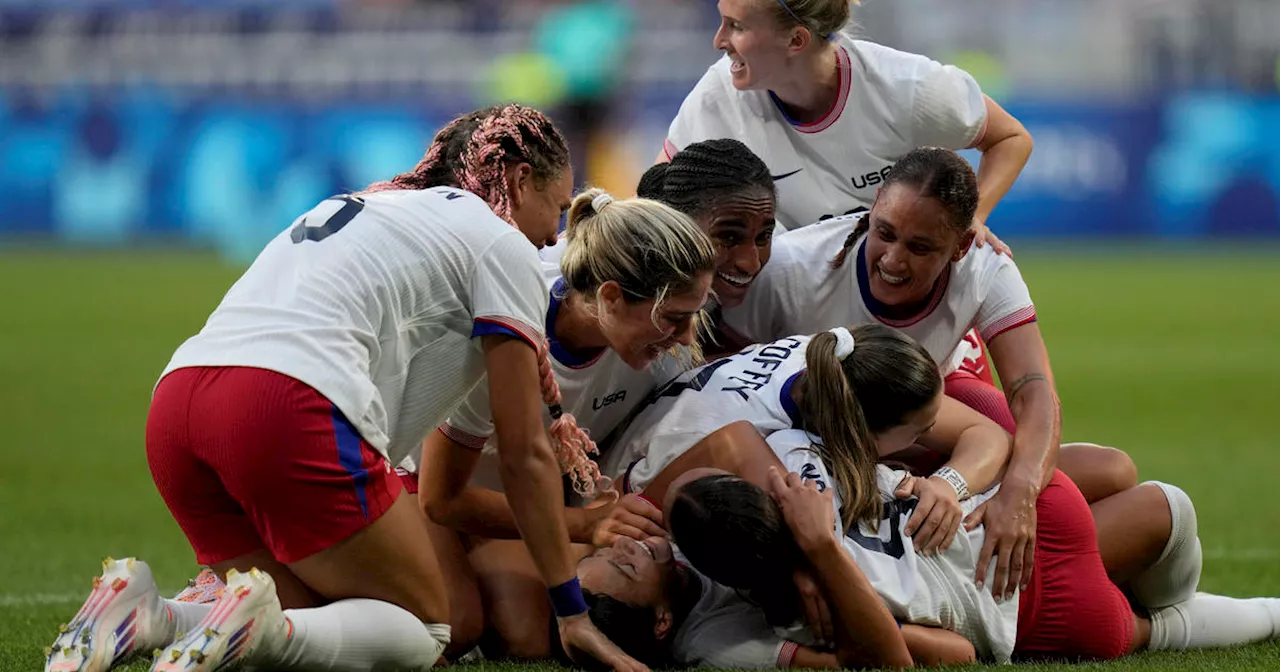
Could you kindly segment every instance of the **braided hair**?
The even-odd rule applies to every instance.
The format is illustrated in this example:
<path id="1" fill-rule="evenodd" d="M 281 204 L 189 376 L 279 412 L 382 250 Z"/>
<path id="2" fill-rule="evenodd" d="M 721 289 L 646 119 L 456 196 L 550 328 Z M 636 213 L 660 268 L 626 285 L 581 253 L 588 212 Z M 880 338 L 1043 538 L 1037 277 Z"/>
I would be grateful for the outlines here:
<path id="1" fill-rule="evenodd" d="M 511 222 L 511 205 L 506 180 L 508 166 L 514 163 L 527 163 L 532 167 L 535 180 L 542 185 L 557 178 L 569 164 L 568 148 L 561 134 L 547 117 L 535 109 L 517 104 L 504 104 L 477 110 L 453 120 L 438 132 L 423 158 L 413 170 L 368 186 L 364 192 L 404 189 L 416 190 L 439 186 L 450 186 L 471 192 L 485 200 L 500 218 Z"/>
<path id="2" fill-rule="evenodd" d="M 731 139 L 714 139 L 691 144 L 678 152 L 670 162 L 657 164 L 648 169 L 642 177 L 637 188 L 637 196 L 662 202 L 695 219 L 699 219 L 720 207 L 727 198 L 748 190 L 765 191 L 776 203 L 776 193 L 773 179 L 765 163 L 740 141 Z"/>
<path id="3" fill-rule="evenodd" d="M 885 177 L 882 189 L 887 189 L 896 183 L 916 187 L 920 197 L 937 199 L 948 213 L 948 225 L 963 235 L 971 226 L 978 205 L 979 195 L 976 176 L 970 164 L 952 150 L 934 147 L 915 148 L 896 162 Z M 869 230 L 870 221 L 868 213 L 861 217 L 858 223 L 844 242 L 840 251 L 830 264 L 833 269 L 842 266 L 849 252 L 860 237 Z"/>

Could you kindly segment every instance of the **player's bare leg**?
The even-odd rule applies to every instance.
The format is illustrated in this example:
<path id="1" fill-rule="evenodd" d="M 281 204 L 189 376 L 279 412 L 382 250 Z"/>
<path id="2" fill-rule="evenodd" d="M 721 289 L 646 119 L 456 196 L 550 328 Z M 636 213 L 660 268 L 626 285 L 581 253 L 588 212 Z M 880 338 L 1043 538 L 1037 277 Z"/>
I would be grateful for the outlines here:
<path id="1" fill-rule="evenodd" d="M 1155 563 L 1168 541 L 1172 525 L 1170 509 L 1163 492 L 1153 484 L 1144 484 L 1093 503 L 1090 507 L 1095 521 L 1100 554 L 1110 579 L 1123 588 L 1135 576 Z"/>
<path id="2" fill-rule="evenodd" d="M 1059 450 L 1057 468 L 1065 473 L 1079 488 L 1086 501 L 1092 504 L 1102 499 L 1125 491 L 1137 485 L 1137 469 L 1132 459 L 1122 450 L 1085 442 L 1063 443 Z"/>

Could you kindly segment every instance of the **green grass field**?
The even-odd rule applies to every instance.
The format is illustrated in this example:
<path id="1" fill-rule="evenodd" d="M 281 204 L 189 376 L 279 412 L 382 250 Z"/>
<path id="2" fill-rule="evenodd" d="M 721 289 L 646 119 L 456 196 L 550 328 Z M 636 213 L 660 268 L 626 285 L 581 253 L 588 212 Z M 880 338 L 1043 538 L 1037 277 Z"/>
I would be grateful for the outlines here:
<path id="1" fill-rule="evenodd" d="M 58 623 L 68 620 L 85 595 L 102 557 L 136 555 L 150 562 L 162 587 L 176 589 L 196 570 L 192 553 L 152 486 L 142 445 L 150 389 L 174 348 L 197 329 L 239 272 L 205 255 L 169 252 L 87 253 L 12 251 L 0 253 L 0 283 L 4 296 L 0 320 L 0 427 L 0 670 L 38 670 Z M 1160 479 L 1180 484 L 1196 500 L 1206 560 L 1201 589 L 1238 596 L 1280 595 L 1280 456 L 1271 424 L 1280 413 L 1280 253 L 1236 248 L 1209 252 L 1173 251 L 1142 253 L 1131 247 L 1106 253 L 1079 251 L 1054 255 L 1027 249 L 1017 256 L 1037 303 L 1062 398 L 1065 440 L 1092 440 L 1125 448 L 1136 459 L 1143 479 Z M 1280 646 L 1272 644 L 1238 650 L 1178 655 L 1143 655 L 1109 665 L 1031 668 L 1145 670 L 1179 669 L 1280 670 Z M 486 665 L 517 672 L 534 666 Z"/>

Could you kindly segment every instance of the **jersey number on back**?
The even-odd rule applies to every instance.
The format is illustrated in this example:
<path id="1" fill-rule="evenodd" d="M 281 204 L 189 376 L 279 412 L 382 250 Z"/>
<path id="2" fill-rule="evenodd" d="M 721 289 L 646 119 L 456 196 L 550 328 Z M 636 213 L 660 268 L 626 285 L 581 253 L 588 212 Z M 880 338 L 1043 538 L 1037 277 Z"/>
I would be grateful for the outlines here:
<path id="1" fill-rule="evenodd" d="M 293 243 L 297 244 L 308 240 L 318 242 L 323 240 L 336 233 L 346 226 L 352 219 L 364 209 L 365 201 L 358 196 L 344 195 L 325 200 L 333 200 L 342 202 L 343 206 L 320 226 L 310 227 L 306 225 L 306 217 L 291 229 L 290 236 Z M 449 189 L 441 189 L 437 191 L 443 194 L 447 200 L 454 200 L 462 197 L 462 193 Z"/>
<path id="2" fill-rule="evenodd" d="M 343 202 L 343 206 L 320 226 L 310 227 L 306 225 L 306 217 L 291 229 L 290 236 L 293 243 L 297 244 L 308 240 L 319 242 L 339 231 L 364 209 L 366 203 L 358 197 L 347 195 L 326 200 L 335 200 Z"/>

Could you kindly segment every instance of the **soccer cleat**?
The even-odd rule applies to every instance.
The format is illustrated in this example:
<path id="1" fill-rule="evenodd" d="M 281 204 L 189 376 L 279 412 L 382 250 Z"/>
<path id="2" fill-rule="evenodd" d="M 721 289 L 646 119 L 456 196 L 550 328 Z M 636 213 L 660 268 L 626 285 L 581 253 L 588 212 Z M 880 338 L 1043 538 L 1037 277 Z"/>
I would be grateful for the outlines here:
<path id="1" fill-rule="evenodd" d="M 171 633 L 171 617 L 159 595 L 147 563 L 130 558 L 121 561 L 108 558 L 103 563 L 103 574 L 94 579 L 91 594 L 70 622 L 59 627 L 59 634 L 52 646 L 46 649 L 46 672 L 103 672 L 140 654 L 168 643 Z"/>
<path id="2" fill-rule="evenodd" d="M 223 594 L 214 604 L 209 614 L 191 631 L 158 653 L 151 672 L 208 672 L 237 668 L 252 654 L 264 650 L 281 651 L 289 635 L 290 625 L 284 616 L 271 577 L 255 568 L 244 574 L 231 569 L 227 574 L 227 583 Z"/>
<path id="3" fill-rule="evenodd" d="M 221 597 L 225 589 L 225 584 L 221 581 L 213 570 L 209 568 L 204 568 L 195 579 L 189 580 L 187 587 L 185 588 L 173 598 L 175 601 L 202 604 L 212 603 Z"/>

